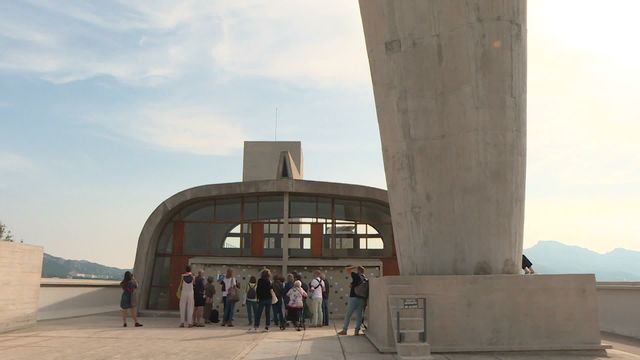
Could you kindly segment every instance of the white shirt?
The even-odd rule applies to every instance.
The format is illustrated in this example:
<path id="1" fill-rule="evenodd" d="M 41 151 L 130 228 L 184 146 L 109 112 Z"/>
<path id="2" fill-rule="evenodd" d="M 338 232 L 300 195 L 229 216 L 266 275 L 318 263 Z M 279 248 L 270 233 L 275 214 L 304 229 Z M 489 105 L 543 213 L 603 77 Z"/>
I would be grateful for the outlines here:
<path id="1" fill-rule="evenodd" d="M 311 281 L 309 291 L 311 294 L 311 298 L 317 299 L 321 299 L 324 286 L 325 286 L 324 281 L 319 278 L 316 278 Z"/>

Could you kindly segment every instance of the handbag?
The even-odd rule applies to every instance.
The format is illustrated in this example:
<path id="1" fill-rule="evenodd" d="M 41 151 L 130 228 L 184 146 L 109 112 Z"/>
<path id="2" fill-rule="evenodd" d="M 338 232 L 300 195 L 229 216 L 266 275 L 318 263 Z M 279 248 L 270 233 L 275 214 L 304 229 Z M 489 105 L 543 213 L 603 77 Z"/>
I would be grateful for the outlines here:
<path id="1" fill-rule="evenodd" d="M 240 300 L 239 296 L 238 289 L 235 284 L 235 281 L 232 281 L 230 285 L 231 285 L 229 289 L 227 291 L 227 301 L 232 302 L 234 303 L 239 301 Z"/>
<path id="2" fill-rule="evenodd" d="M 179 300 L 181 298 L 182 286 L 182 281 L 181 279 L 180 284 L 176 292 L 176 296 Z"/>
<path id="3" fill-rule="evenodd" d="M 278 301 L 278 299 L 273 289 L 270 290 L 271 296 L 271 302 L 272 304 L 276 304 Z"/>

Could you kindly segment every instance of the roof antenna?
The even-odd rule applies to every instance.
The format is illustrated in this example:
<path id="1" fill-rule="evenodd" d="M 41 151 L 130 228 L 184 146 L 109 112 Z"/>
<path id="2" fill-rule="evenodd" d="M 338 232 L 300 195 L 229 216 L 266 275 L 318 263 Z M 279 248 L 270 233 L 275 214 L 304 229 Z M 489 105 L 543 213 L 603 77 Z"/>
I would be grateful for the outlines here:
<path id="1" fill-rule="evenodd" d="M 277 141 L 277 135 L 278 117 L 278 109 L 276 106 L 275 111 L 275 124 L 274 137 L 274 141 Z"/>

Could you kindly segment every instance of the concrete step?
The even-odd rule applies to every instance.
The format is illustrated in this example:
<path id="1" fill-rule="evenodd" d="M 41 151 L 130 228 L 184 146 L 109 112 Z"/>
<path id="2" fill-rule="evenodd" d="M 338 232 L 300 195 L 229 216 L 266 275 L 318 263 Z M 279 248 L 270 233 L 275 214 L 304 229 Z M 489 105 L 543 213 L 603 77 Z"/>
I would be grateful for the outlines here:
<path id="1" fill-rule="evenodd" d="M 400 323 L 399 325 L 400 329 L 413 330 L 423 330 L 425 326 L 424 323 L 424 319 L 419 317 L 401 317 L 400 319 Z M 397 324 L 396 322 L 396 326 L 398 326 Z"/>
<path id="2" fill-rule="evenodd" d="M 394 322 L 397 316 L 396 312 L 400 310 L 400 317 L 403 318 L 423 318 L 424 316 L 424 309 L 404 309 L 398 308 L 397 307 L 391 309 L 392 313 L 391 313 L 394 320 Z"/>
<path id="3" fill-rule="evenodd" d="M 419 358 L 421 359 L 430 357 L 430 345 L 427 343 L 399 343 L 401 344 L 396 344 L 396 348 L 397 352 L 399 358 L 404 359 L 408 357 L 413 358 Z"/>
<path id="4" fill-rule="evenodd" d="M 400 331 L 401 335 L 402 335 L 403 339 L 402 343 L 422 343 L 421 335 L 422 331 L 416 331 L 413 330 L 409 331 Z M 398 337 L 397 336 L 397 330 L 395 330 L 394 336 Z M 396 340 L 397 342 L 397 337 Z"/>

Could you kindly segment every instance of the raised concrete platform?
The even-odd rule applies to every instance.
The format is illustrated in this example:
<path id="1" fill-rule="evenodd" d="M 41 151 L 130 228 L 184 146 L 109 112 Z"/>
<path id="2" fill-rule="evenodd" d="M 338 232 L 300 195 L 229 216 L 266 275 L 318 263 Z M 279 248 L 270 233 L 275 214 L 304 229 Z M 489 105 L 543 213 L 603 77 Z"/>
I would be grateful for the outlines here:
<path id="1" fill-rule="evenodd" d="M 143 328 L 122 327 L 118 315 L 95 315 L 86 317 L 38 322 L 35 327 L 0 334 L 0 360 L 97 359 L 197 359 L 204 358 L 228 360 L 255 359 L 283 360 L 290 359 L 385 360 L 395 359 L 395 355 L 378 353 L 365 337 L 346 336 L 336 337 L 334 326 L 298 332 L 290 330 L 254 334 L 247 333 L 245 327 L 226 328 L 216 325 L 203 328 L 177 328 L 177 319 L 160 317 L 155 318 L 143 317 Z M 492 353 L 472 354 L 437 354 L 432 357 L 437 360 L 538 359 L 554 360 L 565 359 L 587 360 L 606 359 L 640 360 L 640 356 L 632 353 L 640 353 L 640 342 L 632 343 L 626 342 L 624 351 L 619 350 L 617 339 L 608 342 L 614 347 L 608 354 L 589 352 Z"/>
<path id="2" fill-rule="evenodd" d="M 434 353 L 504 351 L 600 350 L 604 349 L 601 343 L 598 321 L 598 307 L 594 275 L 485 275 L 481 276 L 393 276 L 371 279 L 369 307 L 369 314 L 381 314 L 377 316 L 369 316 L 369 331 L 367 335 L 381 352 L 395 352 L 394 327 L 395 316 L 390 308 L 389 302 L 398 297 L 426 297 L 426 317 L 427 329 L 426 340 Z"/>

